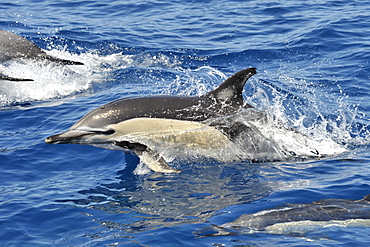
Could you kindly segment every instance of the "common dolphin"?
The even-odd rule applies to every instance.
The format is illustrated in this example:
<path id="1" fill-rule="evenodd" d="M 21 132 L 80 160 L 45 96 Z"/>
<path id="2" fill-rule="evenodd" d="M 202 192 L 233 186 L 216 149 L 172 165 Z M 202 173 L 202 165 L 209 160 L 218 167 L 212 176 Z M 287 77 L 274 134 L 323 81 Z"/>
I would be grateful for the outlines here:
<path id="1" fill-rule="evenodd" d="M 311 203 L 291 204 L 284 206 L 264 210 L 251 214 L 246 214 L 239 217 L 235 221 L 218 226 L 214 226 L 220 233 L 204 235 L 206 236 L 223 235 L 227 235 L 239 233 L 252 233 L 258 231 L 264 231 L 276 234 L 281 234 L 295 232 L 305 228 L 332 225 L 344 226 L 353 225 L 370 225 L 370 194 L 360 200 L 340 199 L 322 199 Z"/>
<path id="2" fill-rule="evenodd" d="M 83 65 L 83 63 L 75 61 L 68 60 L 62 59 L 48 55 L 47 53 L 30 41 L 23 37 L 13 33 L 4 30 L 0 30 L 0 62 L 4 62 L 9 60 L 24 59 L 44 60 L 48 60 L 54 62 L 67 65 Z M 25 79 L 15 78 L 9 77 L 5 75 L 0 75 L 0 79 L 5 80 L 18 81 L 33 80 L 31 79 Z"/>
<path id="3" fill-rule="evenodd" d="M 129 97 L 116 100 L 97 108 L 86 115 L 77 122 L 66 132 L 48 137 L 44 142 L 51 144 L 71 143 L 76 144 L 85 144 L 129 152 L 133 152 L 152 170 L 158 172 L 172 173 L 179 172 L 179 170 L 171 168 L 157 150 L 157 146 L 165 143 L 169 146 L 173 145 L 193 147 L 204 150 L 221 148 L 230 144 L 231 140 L 239 134 L 240 130 L 247 127 L 241 123 L 235 122 L 230 126 L 226 118 L 237 112 L 241 107 L 248 108 L 253 107 L 244 103 L 242 94 L 243 88 L 247 80 L 256 73 L 256 68 L 249 68 L 238 72 L 226 80 L 215 89 L 201 96 L 171 96 L 163 95 L 139 97 Z"/>

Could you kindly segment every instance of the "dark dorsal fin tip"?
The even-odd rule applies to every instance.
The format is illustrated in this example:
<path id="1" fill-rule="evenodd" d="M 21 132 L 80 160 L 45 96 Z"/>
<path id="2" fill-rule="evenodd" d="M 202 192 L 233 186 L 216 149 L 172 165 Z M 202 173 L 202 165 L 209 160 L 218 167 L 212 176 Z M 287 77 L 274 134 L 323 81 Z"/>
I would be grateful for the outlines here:
<path id="1" fill-rule="evenodd" d="M 250 68 L 239 71 L 227 79 L 222 83 L 215 89 L 208 93 L 203 96 L 208 97 L 214 97 L 221 100 L 226 101 L 242 101 L 242 93 L 244 86 L 246 82 L 249 78 L 257 73 L 256 68 Z"/>

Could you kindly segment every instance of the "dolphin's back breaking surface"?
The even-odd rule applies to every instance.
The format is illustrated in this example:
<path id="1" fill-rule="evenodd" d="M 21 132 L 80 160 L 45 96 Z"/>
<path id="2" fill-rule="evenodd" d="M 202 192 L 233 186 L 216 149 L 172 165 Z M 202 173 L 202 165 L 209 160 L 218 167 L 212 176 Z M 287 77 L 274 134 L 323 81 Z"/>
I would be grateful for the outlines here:
<path id="1" fill-rule="evenodd" d="M 284 227 L 290 227 L 294 226 L 298 227 L 302 225 L 325 225 L 325 221 L 329 224 L 339 224 L 343 222 L 348 225 L 348 220 L 370 220 L 370 194 L 363 199 L 359 200 L 333 199 L 324 199 L 310 203 L 298 204 L 289 204 L 286 206 L 263 210 L 256 213 L 243 215 L 234 221 L 220 226 L 220 229 L 240 229 L 244 232 L 253 231 L 268 231 L 272 233 L 279 233 L 284 232 Z M 294 228 L 290 229 L 294 232 Z"/>
<path id="2" fill-rule="evenodd" d="M 74 130 L 79 129 L 87 131 L 95 130 L 104 131 L 108 131 L 107 126 L 131 119 L 136 118 L 147 118 L 170 119 L 189 121 L 203 121 L 215 117 L 220 117 L 233 114 L 236 111 L 243 105 L 243 101 L 236 96 L 240 95 L 243 87 L 247 79 L 256 73 L 256 68 L 250 68 L 237 73 L 238 77 L 235 79 L 234 84 L 243 84 L 240 86 L 230 85 L 235 92 L 231 94 L 226 98 L 219 99 L 212 94 L 208 94 L 201 96 L 188 97 L 184 96 L 172 96 L 166 95 L 129 97 L 116 100 L 97 108 L 87 114 L 77 122 L 71 126 L 70 130 Z M 58 134 L 48 138 L 46 142 L 50 143 L 57 142 Z M 229 84 L 234 75 L 226 81 Z M 244 77 L 240 78 L 242 73 Z M 225 102 L 231 102 L 226 105 Z"/>
<path id="3" fill-rule="evenodd" d="M 191 121 L 203 121 L 210 118 L 231 115 L 243 105 L 242 91 L 246 81 L 257 72 L 255 68 L 250 68 L 238 72 L 229 78 L 214 90 L 202 96 L 189 97 L 183 96 L 173 96 L 163 95 L 139 97 L 129 97 L 116 100 L 97 108 L 86 115 L 70 128 L 75 129 L 83 125 L 93 128 L 103 126 L 109 123 L 116 123 L 130 119 L 143 117 L 158 118 L 173 119 Z"/>
<path id="4" fill-rule="evenodd" d="M 199 114 L 205 110 L 200 109 L 200 104 L 205 103 L 209 104 L 206 99 L 199 97 L 164 96 L 155 96 L 143 97 L 137 96 L 139 97 L 130 97 L 117 100 L 106 104 L 90 112 L 72 126 L 71 129 L 75 129 L 81 126 L 86 126 L 93 128 L 98 128 L 108 124 L 115 124 L 129 119 L 146 117 L 151 118 L 161 118 L 170 119 L 187 120 L 189 119 L 202 121 L 206 119 L 208 114 Z"/>
<path id="5" fill-rule="evenodd" d="M 2 62 L 13 59 L 22 58 L 40 58 L 47 54 L 34 44 L 25 38 L 22 37 L 13 33 L 2 30 L 0 30 L 0 62 Z"/>
<path id="6" fill-rule="evenodd" d="M 0 62 L 17 59 L 44 59 L 63 64 L 78 65 L 83 65 L 83 63 L 69 60 L 60 59 L 49 55 L 44 51 L 33 43 L 25 38 L 16 34 L 6 31 L 0 29 Z"/>

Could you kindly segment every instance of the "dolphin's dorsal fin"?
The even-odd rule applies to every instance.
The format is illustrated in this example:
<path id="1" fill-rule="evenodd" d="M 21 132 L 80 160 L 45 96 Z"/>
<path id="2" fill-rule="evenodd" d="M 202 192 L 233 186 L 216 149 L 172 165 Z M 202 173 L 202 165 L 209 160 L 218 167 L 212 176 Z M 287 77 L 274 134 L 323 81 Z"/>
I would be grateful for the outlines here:
<path id="1" fill-rule="evenodd" d="M 226 102 L 233 103 L 237 103 L 238 105 L 242 105 L 243 103 L 242 91 L 247 80 L 252 76 L 257 73 L 255 68 L 249 68 L 244 70 L 243 70 L 236 73 L 232 76 L 230 77 L 221 84 L 215 89 L 207 94 L 203 95 L 203 97 L 213 97 L 219 100 Z"/>

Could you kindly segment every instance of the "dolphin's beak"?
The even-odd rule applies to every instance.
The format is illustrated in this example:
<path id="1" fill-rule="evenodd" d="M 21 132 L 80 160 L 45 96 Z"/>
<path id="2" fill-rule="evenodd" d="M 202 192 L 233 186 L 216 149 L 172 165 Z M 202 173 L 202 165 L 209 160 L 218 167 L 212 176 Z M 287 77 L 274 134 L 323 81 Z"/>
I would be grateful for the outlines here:
<path id="1" fill-rule="evenodd" d="M 115 131 L 111 129 L 105 130 L 90 130 L 92 131 L 80 130 L 75 129 L 73 130 L 69 130 L 65 132 L 51 136 L 45 139 L 45 143 L 50 144 L 56 144 L 77 143 L 81 143 L 81 141 L 82 137 L 90 135 L 109 135 L 114 133 Z"/>
<path id="2" fill-rule="evenodd" d="M 91 134 L 92 133 L 87 132 L 83 132 L 75 130 L 70 130 L 59 134 L 53 135 L 45 139 L 45 143 L 50 144 L 58 144 L 73 143 L 75 142 L 83 136 Z"/>

